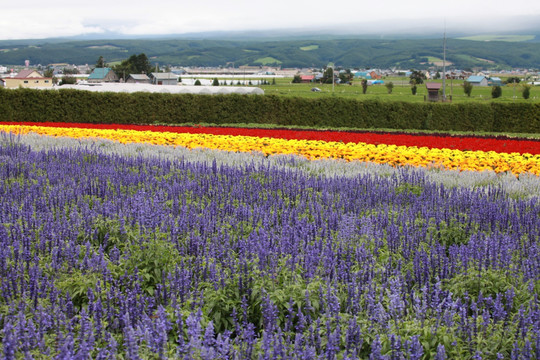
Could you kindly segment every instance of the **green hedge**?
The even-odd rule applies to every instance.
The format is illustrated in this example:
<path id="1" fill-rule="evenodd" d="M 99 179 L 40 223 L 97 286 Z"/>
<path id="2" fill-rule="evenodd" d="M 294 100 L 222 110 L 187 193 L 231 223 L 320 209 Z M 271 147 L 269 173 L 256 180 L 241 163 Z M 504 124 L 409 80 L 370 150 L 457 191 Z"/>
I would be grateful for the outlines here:
<path id="1" fill-rule="evenodd" d="M 487 103 L 483 104 L 471 103 L 454 104 L 365 101 L 358 101 L 336 97 L 314 99 L 251 95 L 209 95 L 138 93 L 102 93 L 74 90 L 43 91 L 27 89 L 0 89 L 0 121 L 33 122 L 74 122 L 136 124 L 227 123 L 253 123 L 298 126 L 409 129 L 495 132 L 540 133 L 540 103 Z"/>

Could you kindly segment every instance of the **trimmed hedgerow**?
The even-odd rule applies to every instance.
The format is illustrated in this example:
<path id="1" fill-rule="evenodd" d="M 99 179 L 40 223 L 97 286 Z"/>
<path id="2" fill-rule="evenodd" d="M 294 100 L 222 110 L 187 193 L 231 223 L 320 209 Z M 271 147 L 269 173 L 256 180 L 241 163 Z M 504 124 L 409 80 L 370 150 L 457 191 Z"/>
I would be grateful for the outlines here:
<path id="1" fill-rule="evenodd" d="M 41 91 L 26 89 L 0 90 L 0 121 L 116 123 L 125 124 L 156 124 L 207 123 L 223 124 L 240 123 L 253 123 L 297 126 L 408 129 L 417 129 L 442 131 L 522 132 L 531 133 L 540 131 L 540 104 L 522 103 L 505 104 L 499 103 L 478 104 L 474 103 L 445 104 L 396 102 L 382 102 L 377 100 L 361 101 L 339 98 L 324 98 L 314 99 L 251 95 L 208 95 L 137 93 L 101 93 L 75 90 Z"/>

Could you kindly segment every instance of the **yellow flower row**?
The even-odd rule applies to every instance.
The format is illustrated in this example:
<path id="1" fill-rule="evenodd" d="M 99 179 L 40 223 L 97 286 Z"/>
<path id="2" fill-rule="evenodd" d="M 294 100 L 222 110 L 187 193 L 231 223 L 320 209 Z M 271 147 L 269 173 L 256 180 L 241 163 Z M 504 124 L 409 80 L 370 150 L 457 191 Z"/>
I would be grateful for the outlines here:
<path id="1" fill-rule="evenodd" d="M 274 138 L 222 135 L 123 130 L 72 128 L 8 125 L 7 125 L 0 125 L 0 130 L 16 133 L 27 133 L 32 132 L 43 135 L 58 136 L 64 136 L 74 138 L 103 138 L 117 141 L 123 143 L 147 143 L 159 145 L 171 145 L 182 146 L 190 149 L 197 148 L 206 148 L 237 152 L 261 152 L 266 155 L 277 154 L 294 154 L 304 156 L 310 159 L 337 158 L 351 161 L 355 160 L 395 165 L 407 165 L 478 171 L 487 170 L 492 170 L 496 172 L 511 172 L 517 175 L 526 172 L 540 175 L 540 155 L 475 151 L 466 151 L 447 149 L 435 149 L 379 144 L 329 142 L 313 140 L 290 140 Z"/>

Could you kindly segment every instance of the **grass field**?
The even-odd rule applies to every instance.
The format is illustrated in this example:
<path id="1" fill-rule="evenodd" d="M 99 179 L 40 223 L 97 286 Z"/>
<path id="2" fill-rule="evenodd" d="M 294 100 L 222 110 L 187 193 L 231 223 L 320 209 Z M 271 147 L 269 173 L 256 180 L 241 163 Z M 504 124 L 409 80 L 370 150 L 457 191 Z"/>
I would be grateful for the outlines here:
<path id="1" fill-rule="evenodd" d="M 276 85 L 260 85 L 259 87 L 264 89 L 266 95 L 274 95 L 315 98 L 333 96 L 337 96 L 361 100 L 374 99 L 385 101 L 399 101 L 424 102 L 424 96 L 428 96 L 425 84 L 417 85 L 417 94 L 413 96 L 407 78 L 394 78 L 384 79 L 385 83 L 393 82 L 394 86 L 392 93 L 388 95 L 387 88 L 383 85 L 372 85 L 368 87 L 366 94 L 362 94 L 362 88 L 359 80 L 355 80 L 352 85 L 335 85 L 333 89 L 331 84 L 291 84 L 292 78 L 276 78 Z M 462 85 L 463 80 L 446 80 L 446 92 L 447 98 L 451 98 L 453 102 L 488 102 L 492 101 L 501 102 L 540 102 L 540 87 L 532 87 L 530 91 L 530 98 L 526 101 L 522 96 L 522 88 L 519 84 L 515 87 L 506 85 L 502 87 L 502 96 L 496 99 L 492 99 L 491 94 L 492 87 L 474 87 L 470 97 L 465 96 Z M 314 92 L 310 90 L 314 87 L 321 89 L 321 92 Z M 443 80 L 437 80 L 439 83 Z M 252 84 L 256 84 L 255 80 Z"/>
<path id="2" fill-rule="evenodd" d="M 300 50 L 307 51 L 315 50 L 319 48 L 319 45 L 310 45 L 308 46 L 300 47 Z"/>

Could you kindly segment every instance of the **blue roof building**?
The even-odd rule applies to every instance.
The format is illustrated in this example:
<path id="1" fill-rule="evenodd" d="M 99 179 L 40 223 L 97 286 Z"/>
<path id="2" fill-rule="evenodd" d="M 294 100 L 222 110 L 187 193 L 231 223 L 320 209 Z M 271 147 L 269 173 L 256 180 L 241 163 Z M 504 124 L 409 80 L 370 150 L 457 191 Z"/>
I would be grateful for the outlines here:
<path id="1" fill-rule="evenodd" d="M 119 79 L 117 75 L 115 73 L 111 68 L 95 68 L 89 76 L 87 80 L 89 82 L 95 83 L 104 82 L 117 82 Z"/>
<path id="2" fill-rule="evenodd" d="M 370 79 L 372 78 L 369 72 L 365 71 L 359 71 L 355 73 L 355 77 L 360 78 Z"/>
<path id="3" fill-rule="evenodd" d="M 466 81 L 470 83 L 474 86 L 488 86 L 488 79 L 484 76 L 469 76 Z"/>

